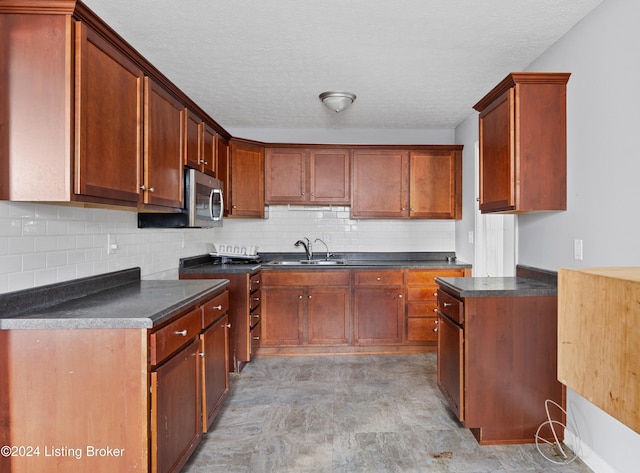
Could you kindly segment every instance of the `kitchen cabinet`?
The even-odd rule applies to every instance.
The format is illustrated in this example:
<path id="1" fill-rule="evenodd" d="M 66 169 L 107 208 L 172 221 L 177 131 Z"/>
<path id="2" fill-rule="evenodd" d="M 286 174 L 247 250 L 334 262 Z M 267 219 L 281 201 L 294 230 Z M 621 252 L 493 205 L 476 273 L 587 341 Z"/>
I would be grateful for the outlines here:
<path id="1" fill-rule="evenodd" d="M 353 180 L 351 214 L 353 218 L 441 218 L 452 219 L 461 218 L 461 198 L 462 146 L 427 146 L 416 149 L 354 149 L 353 154 L 352 174 Z"/>
<path id="2" fill-rule="evenodd" d="M 462 277 L 466 274 L 464 269 L 440 269 L 436 270 L 414 269 L 406 269 L 404 273 L 404 281 L 406 292 L 406 323 L 405 342 L 411 344 L 422 344 L 426 342 L 436 344 L 438 337 L 437 302 L 437 285 L 435 281 L 435 277 Z"/>
<path id="3" fill-rule="evenodd" d="M 236 140 L 232 140 L 230 144 L 228 170 L 229 179 L 227 189 L 227 198 L 229 202 L 229 217 L 243 217 L 264 218 L 264 146 L 252 142 Z"/>
<path id="4" fill-rule="evenodd" d="M 229 324 L 227 315 L 225 314 L 204 330 L 200 336 L 202 359 L 201 357 L 202 383 L 203 392 L 202 397 L 202 432 L 208 432 L 227 395 L 229 388 L 228 365 L 228 332 Z"/>
<path id="5" fill-rule="evenodd" d="M 348 271 L 313 271 L 269 271 L 263 273 L 262 333 L 261 346 L 337 345 L 350 343 L 350 288 Z"/>
<path id="6" fill-rule="evenodd" d="M 5 170 L 0 179 L 0 199 L 15 201 L 73 202 L 140 209 L 182 209 L 182 168 L 188 132 L 191 138 L 189 148 L 204 146 L 203 158 L 215 153 L 215 135 L 226 133 L 182 92 L 81 2 L 50 2 L 43 11 L 34 11 L 33 2 L 17 0 L 0 5 L 4 52 L 0 57 L 0 86 L 6 100 L 0 101 L 0 113 L 6 133 L 0 133 L 0 167 Z M 195 123 L 204 122 L 200 145 L 193 141 Z M 186 118 L 186 107 L 190 110 L 190 122 Z M 214 172 L 215 163 L 210 170 L 205 166 L 204 172 Z"/>
<path id="7" fill-rule="evenodd" d="M 75 128 L 77 137 L 75 157 L 75 193 L 79 196 L 92 197 L 136 205 L 141 200 L 142 166 L 142 140 L 143 70 L 119 51 L 94 30 L 82 22 L 75 22 L 76 36 L 75 60 L 76 72 L 75 103 Z"/>
<path id="8" fill-rule="evenodd" d="M 404 305 L 403 275 L 401 270 L 359 270 L 353 272 L 353 307 L 354 329 L 354 343 L 358 345 L 377 344 L 396 344 L 401 343 L 403 338 Z"/>
<path id="9" fill-rule="evenodd" d="M 537 428 L 546 421 L 545 402 L 548 398 L 565 407 L 565 391 L 557 379 L 557 297 L 549 295 L 526 295 L 508 296 L 508 290 L 495 295 L 486 292 L 493 282 L 489 281 L 479 285 L 478 296 L 474 297 L 473 292 L 461 297 L 447 285 L 438 287 L 438 385 L 455 415 L 473 434 L 480 444 L 533 443 Z M 554 415 L 554 420 L 565 422 L 564 416 Z M 472 278 L 469 284 L 476 280 L 486 278 Z M 543 437 L 551 432 L 540 433 Z"/>
<path id="10" fill-rule="evenodd" d="M 217 135 L 212 126 L 205 122 L 193 111 L 187 109 L 186 116 L 185 147 L 184 162 L 185 166 L 195 169 L 215 177 L 215 173 L 217 162 Z"/>
<path id="11" fill-rule="evenodd" d="M 182 208 L 184 200 L 183 189 L 184 135 L 185 106 L 167 90 L 151 78 L 145 77 L 145 126 L 144 141 L 145 145 L 144 156 L 144 203 L 173 208 Z"/>
<path id="12" fill-rule="evenodd" d="M 480 209 L 482 213 L 494 212 L 515 213 L 566 210 L 566 86 L 570 73 L 511 73 L 474 106 L 479 113 L 480 179 Z"/>
<path id="13" fill-rule="evenodd" d="M 350 205 L 350 153 L 349 149 L 329 148 L 311 148 L 290 147 L 286 148 L 267 148 L 265 158 L 265 204 L 331 204 Z"/>
<path id="14" fill-rule="evenodd" d="M 205 279 L 209 278 L 229 280 L 228 312 L 229 318 L 229 341 L 227 358 L 228 362 L 228 371 L 239 373 L 247 362 L 251 361 L 259 344 L 261 312 L 261 274 L 258 270 L 251 272 L 238 272 L 207 274 L 180 274 L 180 279 Z"/>

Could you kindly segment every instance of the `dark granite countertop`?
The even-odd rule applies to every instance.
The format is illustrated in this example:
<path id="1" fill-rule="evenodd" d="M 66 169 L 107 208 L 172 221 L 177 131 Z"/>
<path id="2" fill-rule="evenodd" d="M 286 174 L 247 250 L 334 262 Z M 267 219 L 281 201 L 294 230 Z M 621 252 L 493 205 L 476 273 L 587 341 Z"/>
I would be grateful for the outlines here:
<path id="1" fill-rule="evenodd" d="M 473 297 L 498 297 L 557 296 L 557 277 L 555 273 L 524 266 L 518 266 L 514 277 L 488 277 L 454 278 L 448 277 L 436 278 L 436 282 L 445 290 L 458 297 L 468 298 Z"/>
<path id="2" fill-rule="evenodd" d="M 98 328 L 153 328 L 163 323 L 181 311 L 197 305 L 226 286 L 229 280 L 211 279 L 191 281 L 165 280 L 140 280 L 140 268 L 122 271 L 0 295 L 0 329 L 75 329 Z"/>
<path id="3" fill-rule="evenodd" d="M 447 258 L 455 258 L 455 252 L 418 252 L 388 253 L 343 253 L 332 255 L 331 260 L 339 260 L 343 264 L 325 265 L 313 265 L 300 263 L 306 256 L 302 253 L 264 253 L 260 255 L 260 262 L 250 261 L 243 263 L 222 263 L 220 258 L 206 255 L 180 259 L 179 274 L 201 274 L 252 273 L 259 270 L 295 270 L 308 269 L 312 270 L 343 269 L 341 270 L 376 268 L 401 269 L 409 268 L 424 269 L 458 269 L 471 268 L 471 264 L 458 260 L 448 261 Z M 323 254 L 317 253 L 313 258 L 319 260 L 323 259 Z M 278 264 L 283 261 L 289 264 Z"/>

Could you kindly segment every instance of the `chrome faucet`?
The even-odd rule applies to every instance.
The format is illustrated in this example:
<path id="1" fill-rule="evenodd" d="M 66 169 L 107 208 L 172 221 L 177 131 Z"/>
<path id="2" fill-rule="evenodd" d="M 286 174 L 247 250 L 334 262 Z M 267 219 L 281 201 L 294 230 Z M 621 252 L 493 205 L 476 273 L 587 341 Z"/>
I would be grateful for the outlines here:
<path id="1" fill-rule="evenodd" d="M 332 255 L 332 253 L 330 253 L 328 246 L 322 239 L 318 238 L 316 238 L 313 243 L 320 242 L 325 246 L 326 250 L 326 260 L 328 261 Z"/>
<path id="2" fill-rule="evenodd" d="M 306 240 L 306 244 L 304 241 L 300 240 L 296 241 L 295 246 L 297 247 L 301 245 L 304 247 L 306 253 L 307 259 L 307 260 L 311 260 L 313 255 L 312 248 L 312 244 L 308 238 L 304 236 L 304 240 Z"/>

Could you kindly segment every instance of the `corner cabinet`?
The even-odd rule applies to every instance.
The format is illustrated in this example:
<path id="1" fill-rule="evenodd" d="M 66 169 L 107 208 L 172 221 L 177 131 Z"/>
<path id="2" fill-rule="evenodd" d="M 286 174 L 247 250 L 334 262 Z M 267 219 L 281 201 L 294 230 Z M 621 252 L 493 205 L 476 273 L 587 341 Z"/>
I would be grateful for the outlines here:
<path id="1" fill-rule="evenodd" d="M 419 147 L 414 149 L 387 149 L 381 148 L 359 149 L 353 150 L 352 167 L 352 203 L 351 214 L 353 218 L 454 219 L 461 219 L 462 207 L 462 146 L 435 145 Z"/>
<path id="2" fill-rule="evenodd" d="M 566 210 L 566 87 L 570 73 L 513 73 L 508 76 L 473 107 L 479 112 L 480 176 L 480 209 L 482 213 L 496 212 L 513 213 Z"/>
<path id="3" fill-rule="evenodd" d="M 227 180 L 224 185 L 227 190 L 226 196 L 228 203 L 228 217 L 243 217 L 264 218 L 264 146 L 256 143 L 236 140 L 231 140 L 227 167 Z"/>

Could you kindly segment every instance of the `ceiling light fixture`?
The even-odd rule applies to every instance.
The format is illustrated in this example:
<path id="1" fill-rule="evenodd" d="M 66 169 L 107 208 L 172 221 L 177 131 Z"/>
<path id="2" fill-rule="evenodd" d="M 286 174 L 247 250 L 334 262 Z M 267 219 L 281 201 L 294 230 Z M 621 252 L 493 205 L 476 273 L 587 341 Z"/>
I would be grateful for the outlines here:
<path id="1" fill-rule="evenodd" d="M 330 109 L 337 113 L 343 110 L 353 103 L 356 98 L 355 94 L 348 92 L 330 91 L 320 93 L 319 97 L 322 102 Z"/>

